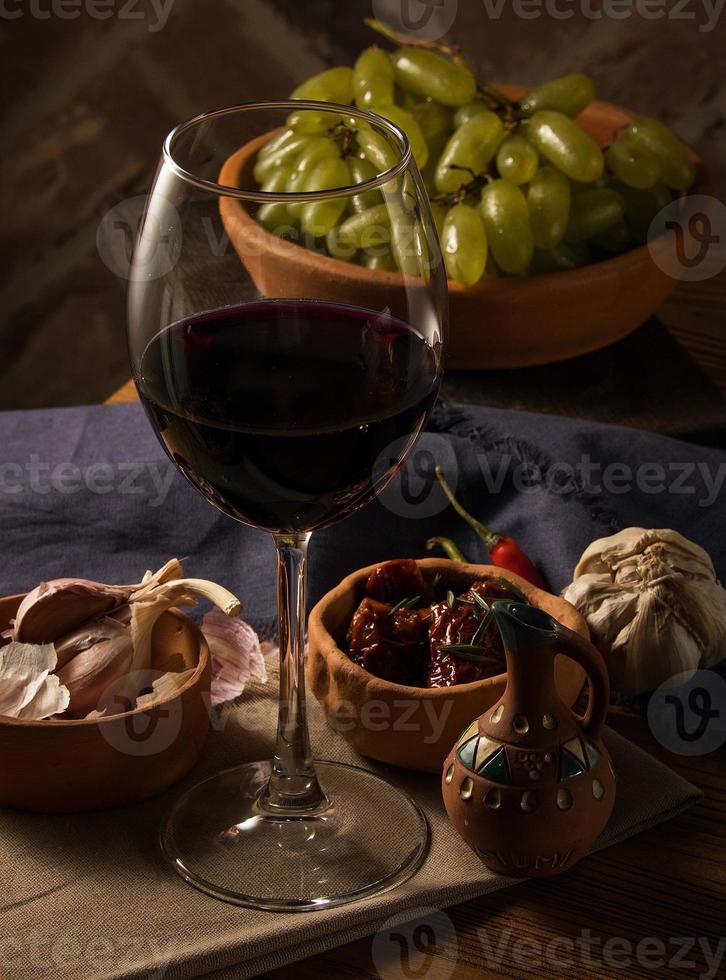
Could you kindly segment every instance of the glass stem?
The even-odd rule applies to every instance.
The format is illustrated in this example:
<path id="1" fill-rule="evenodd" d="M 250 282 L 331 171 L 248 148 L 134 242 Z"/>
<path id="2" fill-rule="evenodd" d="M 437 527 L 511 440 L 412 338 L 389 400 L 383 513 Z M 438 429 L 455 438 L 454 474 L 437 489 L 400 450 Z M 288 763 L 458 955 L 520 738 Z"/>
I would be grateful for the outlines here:
<path id="1" fill-rule="evenodd" d="M 306 713 L 304 647 L 305 642 L 307 550 L 310 534 L 280 534 L 273 535 L 276 544 L 280 663 L 280 695 L 277 739 L 270 780 L 261 800 L 262 807 L 269 811 L 297 814 L 318 811 L 327 807 L 328 801 L 317 780 L 311 752 Z"/>

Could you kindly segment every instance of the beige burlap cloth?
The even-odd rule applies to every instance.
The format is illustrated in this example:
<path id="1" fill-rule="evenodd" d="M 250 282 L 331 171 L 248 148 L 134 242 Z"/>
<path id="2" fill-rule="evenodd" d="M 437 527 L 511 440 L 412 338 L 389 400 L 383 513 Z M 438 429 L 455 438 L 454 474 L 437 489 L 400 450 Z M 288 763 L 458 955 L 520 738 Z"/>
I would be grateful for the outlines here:
<path id="1" fill-rule="evenodd" d="M 187 978 L 210 975 L 217 980 L 241 980 L 370 934 L 394 916 L 412 919 L 421 908 L 440 908 L 512 885 L 515 880 L 495 876 L 477 861 L 448 824 L 436 777 L 392 770 L 386 774 L 418 801 L 428 815 L 432 837 L 431 850 L 423 867 L 409 882 L 385 894 L 328 911 L 297 914 L 260 912 L 223 904 L 189 887 L 166 866 L 156 846 L 160 817 L 180 788 L 146 804 L 99 814 L 50 817 L 0 810 L 0 957 L 4 980 L 100 980 L 104 978 Z M 600 849 L 674 816 L 699 798 L 700 791 L 612 731 L 607 740 L 619 778 L 617 803 L 610 824 L 597 845 Z M 183 785 L 235 764 L 270 757 L 273 741 L 277 679 L 274 674 L 267 685 L 248 690 L 243 703 L 227 716 L 224 728 L 211 734 L 202 759 Z M 309 719 L 316 756 L 373 767 L 354 753 L 340 735 L 327 728 L 317 704 L 311 699 Z"/>

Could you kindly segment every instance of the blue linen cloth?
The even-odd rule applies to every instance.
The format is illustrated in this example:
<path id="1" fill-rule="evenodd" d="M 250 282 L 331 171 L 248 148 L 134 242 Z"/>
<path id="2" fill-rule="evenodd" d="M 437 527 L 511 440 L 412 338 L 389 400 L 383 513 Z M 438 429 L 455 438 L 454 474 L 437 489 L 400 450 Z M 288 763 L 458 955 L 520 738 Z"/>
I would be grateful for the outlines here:
<path id="1" fill-rule="evenodd" d="M 592 540 L 631 525 L 674 528 L 709 550 L 720 577 L 726 576 L 726 536 L 723 531 L 726 494 L 726 453 L 635 430 L 564 418 L 441 403 L 407 464 L 378 501 L 349 518 L 314 534 L 311 547 L 309 597 L 312 604 L 350 570 L 397 556 L 425 556 L 425 541 L 432 535 L 452 536 L 471 560 L 485 560 L 483 545 L 447 504 L 433 476 L 433 463 L 439 462 L 466 508 L 497 530 L 513 535 L 536 562 L 554 592 L 565 586 L 582 551 Z M 138 581 L 147 568 L 157 568 L 172 555 L 185 559 L 187 574 L 220 581 L 242 598 L 245 616 L 263 632 L 271 632 L 275 621 L 274 554 L 270 535 L 236 523 L 215 510 L 185 481 L 165 455 L 139 405 L 119 405 L 0 414 L 0 532 L 2 536 L 1 594 L 22 592 L 49 578 L 72 576 L 111 582 Z"/>

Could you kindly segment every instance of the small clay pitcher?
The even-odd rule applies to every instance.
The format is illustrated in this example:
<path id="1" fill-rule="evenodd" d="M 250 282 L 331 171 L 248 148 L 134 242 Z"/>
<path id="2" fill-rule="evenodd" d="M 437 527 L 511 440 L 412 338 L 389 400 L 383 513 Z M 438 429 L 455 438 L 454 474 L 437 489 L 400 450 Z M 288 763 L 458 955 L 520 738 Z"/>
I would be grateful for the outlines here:
<path id="1" fill-rule="evenodd" d="M 489 868 L 513 876 L 547 876 L 561 873 L 583 857 L 604 828 L 614 807 L 615 773 L 601 736 L 609 702 L 609 680 L 603 658 L 592 644 L 534 606 L 502 600 L 492 603 L 492 613 L 503 638 L 507 664 L 507 684 L 500 700 L 466 728 L 444 763 L 442 788 L 445 807 L 455 828 Z M 553 674 L 556 655 L 569 656 L 586 671 L 589 683 L 589 702 L 584 717 L 578 716 L 558 698 Z"/>

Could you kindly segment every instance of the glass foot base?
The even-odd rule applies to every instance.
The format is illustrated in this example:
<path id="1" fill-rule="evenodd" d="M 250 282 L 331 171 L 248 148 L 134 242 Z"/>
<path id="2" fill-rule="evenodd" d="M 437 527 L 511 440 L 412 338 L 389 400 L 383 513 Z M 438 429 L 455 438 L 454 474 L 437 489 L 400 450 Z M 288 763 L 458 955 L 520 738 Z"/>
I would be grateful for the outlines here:
<path id="1" fill-rule="evenodd" d="M 161 832 L 162 849 L 176 871 L 191 885 L 219 899 L 242 906 L 279 911 L 303 911 L 333 907 L 385 891 L 407 880 L 420 867 L 428 851 L 429 829 L 425 815 L 412 800 L 381 778 L 361 768 L 335 763 L 316 763 L 318 778 L 331 803 L 328 808 L 309 816 L 271 815 L 261 810 L 257 801 L 270 775 L 270 763 L 262 762 L 228 770 L 198 784 L 181 797 L 167 817 Z"/>

